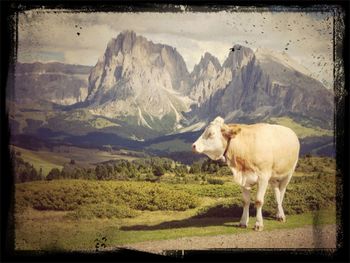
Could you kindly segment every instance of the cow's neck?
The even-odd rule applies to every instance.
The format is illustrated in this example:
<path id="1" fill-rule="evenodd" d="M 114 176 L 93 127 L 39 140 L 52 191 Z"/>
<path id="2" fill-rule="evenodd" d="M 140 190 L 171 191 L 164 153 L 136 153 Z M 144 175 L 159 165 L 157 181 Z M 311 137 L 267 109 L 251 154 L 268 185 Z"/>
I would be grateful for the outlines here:
<path id="1" fill-rule="evenodd" d="M 227 151 L 228 151 L 231 140 L 231 138 L 228 138 L 226 147 L 224 152 L 223 155 L 224 159 L 225 157 L 226 162 L 230 161 L 229 160 L 227 157 Z"/>

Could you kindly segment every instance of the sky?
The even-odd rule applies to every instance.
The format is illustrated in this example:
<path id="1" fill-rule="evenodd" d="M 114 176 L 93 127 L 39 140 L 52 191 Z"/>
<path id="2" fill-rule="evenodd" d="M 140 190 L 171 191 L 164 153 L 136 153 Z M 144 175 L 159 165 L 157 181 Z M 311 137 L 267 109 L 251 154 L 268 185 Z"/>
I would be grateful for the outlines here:
<path id="1" fill-rule="evenodd" d="M 321 81 L 329 88 L 333 88 L 333 17 L 331 12 L 274 11 L 260 10 L 260 12 L 239 9 L 216 12 L 197 12 L 187 11 L 186 6 L 181 6 L 183 12 L 173 13 L 143 12 L 134 13 L 100 12 L 88 13 L 41 9 L 26 11 L 19 14 L 18 33 L 18 46 L 17 57 L 19 62 L 50 62 L 55 61 L 72 64 L 95 65 L 99 57 L 103 55 L 108 42 L 124 30 L 133 30 L 138 35 L 142 35 L 155 43 L 161 43 L 175 47 L 183 57 L 190 73 L 204 54 L 208 52 L 217 57 L 222 64 L 229 54 L 229 48 L 235 44 L 239 44 L 253 49 L 260 48 L 268 49 L 278 52 L 284 52 L 310 71 L 313 77 Z"/>

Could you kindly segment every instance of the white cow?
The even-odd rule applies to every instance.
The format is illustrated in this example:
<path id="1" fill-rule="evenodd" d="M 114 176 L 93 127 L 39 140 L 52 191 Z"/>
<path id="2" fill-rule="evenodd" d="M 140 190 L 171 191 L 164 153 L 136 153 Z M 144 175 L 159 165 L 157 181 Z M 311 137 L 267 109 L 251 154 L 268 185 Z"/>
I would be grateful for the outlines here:
<path id="1" fill-rule="evenodd" d="M 249 219 L 250 192 L 251 186 L 257 184 L 257 193 L 255 205 L 257 210 L 256 219 L 255 230 L 259 231 L 263 230 L 262 209 L 265 193 L 269 183 L 273 188 L 278 206 L 277 215 L 277 220 L 285 222 L 285 215 L 282 206 L 285 191 L 294 171 L 299 157 L 300 143 L 295 133 L 290 129 L 284 126 L 262 123 L 250 125 L 236 124 L 225 124 L 221 117 L 217 117 L 210 124 L 203 133 L 192 146 L 192 150 L 197 153 L 202 153 L 214 160 L 221 160 L 225 161 L 232 171 L 234 176 L 234 181 L 242 187 L 243 201 L 244 205 L 243 212 L 240 222 L 240 227 L 247 227 Z"/>

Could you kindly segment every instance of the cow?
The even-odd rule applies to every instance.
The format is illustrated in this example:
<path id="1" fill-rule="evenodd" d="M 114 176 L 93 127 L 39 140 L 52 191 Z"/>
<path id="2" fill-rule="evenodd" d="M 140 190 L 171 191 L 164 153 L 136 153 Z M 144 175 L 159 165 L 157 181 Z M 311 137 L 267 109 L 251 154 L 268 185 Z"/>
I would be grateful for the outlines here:
<path id="1" fill-rule="evenodd" d="M 203 133 L 192 145 L 193 152 L 207 155 L 211 160 L 220 160 L 226 162 L 233 174 L 235 183 L 237 183 L 241 186 L 243 199 L 243 211 L 239 225 L 241 227 L 248 227 L 249 217 L 250 193 L 251 187 L 257 184 L 257 192 L 255 204 L 256 208 L 256 222 L 253 230 L 259 231 L 263 231 L 263 226 L 262 207 L 264 203 L 264 197 L 269 183 L 273 189 L 277 203 L 277 212 L 276 216 L 277 220 L 284 222 L 286 220 L 282 205 L 287 185 L 290 181 L 298 162 L 300 146 L 299 140 L 295 132 L 288 128 L 280 125 L 261 123 L 248 125 L 244 124 L 225 124 L 224 119 L 220 117 L 216 117 L 208 126 Z"/>

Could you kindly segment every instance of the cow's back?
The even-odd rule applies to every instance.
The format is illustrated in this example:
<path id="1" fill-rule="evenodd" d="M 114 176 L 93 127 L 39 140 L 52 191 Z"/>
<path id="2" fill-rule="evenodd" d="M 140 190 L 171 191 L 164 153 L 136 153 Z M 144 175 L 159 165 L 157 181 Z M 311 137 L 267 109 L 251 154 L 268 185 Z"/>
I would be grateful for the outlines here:
<path id="1" fill-rule="evenodd" d="M 293 170 L 298 159 L 300 147 L 299 141 L 293 130 L 283 126 L 270 124 L 260 123 L 259 124 L 249 125 L 241 125 L 241 131 L 233 141 L 233 155 L 240 156 L 248 161 L 256 169 L 268 171 L 272 171 L 275 176 L 284 175 Z"/>

